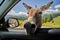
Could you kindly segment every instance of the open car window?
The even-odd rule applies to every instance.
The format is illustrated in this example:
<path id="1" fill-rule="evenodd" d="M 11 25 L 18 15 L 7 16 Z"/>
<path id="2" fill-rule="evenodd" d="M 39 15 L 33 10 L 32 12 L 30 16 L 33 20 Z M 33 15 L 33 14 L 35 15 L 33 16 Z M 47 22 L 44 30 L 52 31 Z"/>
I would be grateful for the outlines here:
<path id="1" fill-rule="evenodd" d="M 52 1 L 51 0 L 46 0 L 45 2 L 44 0 L 39 0 L 38 2 L 37 0 L 34 1 L 34 0 L 30 0 L 28 1 L 28 0 L 22 0 L 18 4 L 16 4 L 19 0 L 4 0 L 2 1 L 2 0 L 0 1 L 0 5 L 2 3 L 2 5 L 0 6 L 0 19 L 3 18 L 3 16 L 5 16 L 5 21 L 7 21 L 7 20 L 12 20 L 11 22 L 16 19 L 18 20 L 19 23 L 18 23 L 19 25 L 16 28 L 24 28 L 24 26 L 23 25 L 25 21 L 28 18 L 28 14 L 27 14 L 29 11 L 28 11 L 29 9 L 27 10 L 26 7 L 24 7 L 24 3 L 26 3 L 28 5 L 31 6 L 31 7 L 28 8 L 40 8 L 41 7 L 41 9 L 44 8 L 44 5 L 47 4 Z M 60 10 L 60 7 L 59 7 L 60 2 L 58 2 L 57 0 L 56 1 L 53 0 L 53 4 L 51 6 L 49 6 L 49 8 L 43 11 L 43 10 L 40 13 L 42 13 L 41 17 L 38 18 L 42 18 L 42 21 L 41 20 L 42 24 L 40 28 L 60 28 L 60 21 L 59 20 L 60 20 L 60 11 L 59 11 Z M 10 26 L 12 26 L 13 29 L 15 25 L 14 25 L 14 23 L 13 24 L 10 23 L 11 25 Z M 14 6 L 13 9 L 12 6 Z M 35 13 L 35 11 L 33 13 Z M 17 22 L 15 21 L 15 22 Z M 2 2 L 3 2 L 3 3 Z M 16 3 L 15 2 L 16 2 Z M 15 5 L 16 4 L 16 5 Z M 15 5 L 15 6 L 14 5 Z M 45 6 L 46 7 L 46 6 Z M 11 8 L 12 8 L 12 9 Z M 11 10 L 10 9 L 11 9 Z M 9 10 L 10 10 L 10 11 Z M 32 10 L 33 11 L 33 10 Z M 36 13 L 37 13 L 37 12 Z M 39 15 L 40 15 L 40 14 Z M 5 16 L 6 15 L 6 16 Z M 13 19 L 13 20 L 12 20 Z M 39 21 L 40 22 L 40 21 Z"/>
<path id="2" fill-rule="evenodd" d="M 48 0 L 44 1 L 42 0 L 36 1 L 38 0 L 33 1 L 35 0 L 28 0 L 30 1 L 26 0 L 21 0 L 18 4 L 13 7 L 13 9 L 11 9 L 11 11 L 7 14 L 5 18 L 7 19 L 10 18 L 17 18 L 19 22 L 19 26 L 16 28 L 24 28 L 23 25 L 24 21 L 27 19 L 28 13 L 27 15 L 28 11 L 25 7 L 24 7 L 22 3 L 24 2 L 28 5 L 34 8 L 38 8 L 41 7 L 49 2 L 51 2 L 51 0 L 50 1 Z M 60 4 L 57 0 L 52 2 L 54 3 L 46 10 L 42 11 L 42 24 L 41 28 L 60 28 L 60 20 L 59 22 L 60 18 L 60 15 L 59 8 L 57 8 L 58 6 L 58 4 Z M 40 1 L 41 1 L 41 2 L 40 3 Z M 58 3 L 57 4 L 57 2 L 58 2 Z"/>

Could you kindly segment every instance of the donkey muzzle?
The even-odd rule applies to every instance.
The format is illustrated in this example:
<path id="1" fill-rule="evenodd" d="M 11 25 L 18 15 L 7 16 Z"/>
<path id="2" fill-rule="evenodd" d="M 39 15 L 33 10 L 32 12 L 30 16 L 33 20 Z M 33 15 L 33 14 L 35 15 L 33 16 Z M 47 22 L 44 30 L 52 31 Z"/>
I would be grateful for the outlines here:
<path id="1" fill-rule="evenodd" d="M 34 24 L 30 24 L 32 23 L 28 22 L 24 24 L 24 28 L 26 28 L 27 33 L 31 34 L 35 33 L 36 27 L 36 25 Z"/>

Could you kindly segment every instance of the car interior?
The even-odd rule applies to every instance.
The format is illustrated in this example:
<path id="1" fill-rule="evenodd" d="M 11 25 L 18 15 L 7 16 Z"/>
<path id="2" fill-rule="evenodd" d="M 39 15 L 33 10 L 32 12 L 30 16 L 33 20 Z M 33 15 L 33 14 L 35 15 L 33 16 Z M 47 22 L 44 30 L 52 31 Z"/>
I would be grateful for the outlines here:
<path id="1" fill-rule="evenodd" d="M 58 28 L 37 28 L 35 32 L 31 34 L 31 32 L 29 35 L 28 31 L 29 32 L 31 28 L 30 29 L 28 28 L 20 28 L 16 27 L 19 26 L 19 22 L 18 19 L 14 18 L 8 18 L 8 20 L 6 22 L 5 16 L 15 7 L 16 8 L 15 6 L 19 4 L 19 2 L 21 7 L 22 7 L 20 2 L 25 0 L 1 0 L 0 3 L 0 39 L 3 40 L 3 39 L 8 40 L 15 40 L 19 39 L 28 40 L 53 40 L 57 39 L 55 40 L 60 39 L 58 36 L 60 35 L 60 29 Z M 20 8 L 18 6 L 17 9 L 16 10 Z M 35 27 L 33 24 L 32 27 Z M 27 0 L 26 0 L 27 2 L 29 1 Z M 36 4 L 35 7 L 37 7 Z M 11 17 L 15 14 L 12 15 L 11 13 L 12 16 Z M 23 9 L 19 9 L 21 10 Z M 33 31 L 32 29 L 31 31 Z M 34 1 L 35 0 L 33 0 L 33 1 Z M 38 1 L 39 0 L 37 0 L 37 1 Z M 50 0 L 50 1 L 51 1 L 52 0 Z M 12 12 L 13 12 L 13 11 L 12 10 Z M 19 14 L 18 13 L 18 15 L 19 15 Z M 9 15 L 8 14 L 8 16 L 9 16 Z M 14 15 L 14 17 L 15 17 L 15 16 Z M 17 17 L 17 16 L 16 15 L 16 17 Z M 10 22 L 10 20 L 11 20 L 11 21 Z M 15 23 L 14 24 L 14 22 L 15 22 Z M 29 25 L 29 24 L 28 23 L 28 25 Z M 52 25 L 51 24 L 51 26 L 52 26 Z"/>

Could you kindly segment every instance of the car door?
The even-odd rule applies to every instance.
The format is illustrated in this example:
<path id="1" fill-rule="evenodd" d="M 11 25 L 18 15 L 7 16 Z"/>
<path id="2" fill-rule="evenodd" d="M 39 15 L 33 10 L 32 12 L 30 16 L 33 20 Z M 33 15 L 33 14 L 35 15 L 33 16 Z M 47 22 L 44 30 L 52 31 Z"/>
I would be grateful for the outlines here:
<path id="1" fill-rule="evenodd" d="M 39 40 L 47 40 L 48 39 L 49 40 L 49 38 L 51 39 L 52 36 L 54 37 L 55 35 L 54 34 L 56 34 L 57 31 L 59 33 L 60 30 L 59 29 L 52 29 L 52 28 L 41 28 L 37 30 L 37 35 L 29 35 L 27 34 L 26 29 L 16 30 L 16 29 L 8 29 L 8 31 L 2 31 L 0 30 L 0 39 L 7 39 L 7 38 L 10 38 L 8 39 L 9 40 L 9 39 L 13 39 L 14 40 L 15 39 L 15 40 L 17 39 L 20 38 L 20 39 L 26 39 L 26 40 L 38 40 L 39 39 Z M 5 17 L 7 14 L 20 0 L 4 0 L 0 3 L 0 21 L 2 18 Z M 2 29 L 2 30 L 4 30 Z M 51 36 L 51 35 L 53 35 Z M 58 30 L 59 30 L 59 31 Z M 50 36 L 50 37 L 49 37 Z"/>
<path id="2" fill-rule="evenodd" d="M 4 17 L 10 10 L 13 6 L 17 4 L 20 0 L 3 0 L 2 4 L 1 2 L 0 11 L 0 18 L 1 20 L 3 16 Z"/>

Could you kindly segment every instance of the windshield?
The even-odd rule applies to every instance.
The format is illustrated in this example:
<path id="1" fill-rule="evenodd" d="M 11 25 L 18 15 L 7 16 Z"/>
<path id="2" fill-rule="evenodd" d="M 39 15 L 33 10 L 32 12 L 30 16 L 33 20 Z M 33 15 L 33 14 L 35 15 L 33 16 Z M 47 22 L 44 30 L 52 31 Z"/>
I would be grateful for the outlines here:
<path id="1" fill-rule="evenodd" d="M 23 27 L 24 22 L 26 22 L 25 20 L 28 20 L 28 16 L 29 14 L 26 13 L 32 13 L 26 9 L 26 7 L 24 7 L 24 5 L 22 4 L 23 2 L 32 7 L 32 8 L 39 8 L 45 5 L 45 4 L 47 4 L 52 1 L 51 0 L 22 0 L 12 8 L 11 11 L 9 11 L 9 13 L 5 16 L 6 22 L 9 18 L 15 18 L 18 19 L 18 22 L 19 22 L 19 26 L 15 28 L 25 28 Z M 40 28 L 60 28 L 60 1 L 59 0 L 53 0 L 53 4 L 51 6 L 49 6 L 49 8 L 43 11 L 43 10 L 39 12 L 42 12 L 42 15 L 41 15 L 42 17 L 38 17 L 41 18 L 42 20 L 40 20 L 40 21 L 38 20 L 39 22 L 41 21 L 42 22 L 42 25 L 40 23 L 41 27 Z M 33 9 L 32 9 L 33 13 L 35 13 L 35 11 L 33 11 Z M 43 7 L 44 8 L 44 7 Z M 41 10 L 41 9 L 40 9 Z M 36 12 L 37 13 L 37 12 Z M 38 14 L 37 15 L 38 15 Z M 40 14 L 39 15 L 40 15 Z M 30 16 L 29 17 L 30 17 Z"/>

